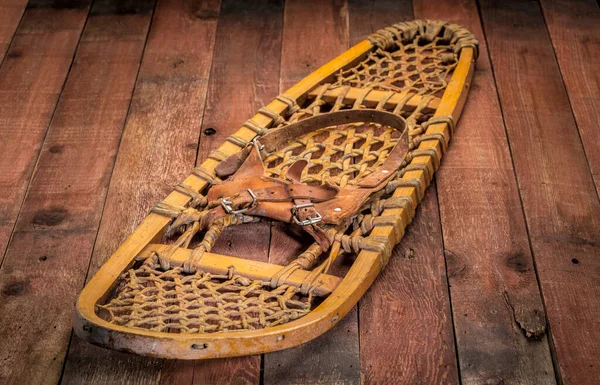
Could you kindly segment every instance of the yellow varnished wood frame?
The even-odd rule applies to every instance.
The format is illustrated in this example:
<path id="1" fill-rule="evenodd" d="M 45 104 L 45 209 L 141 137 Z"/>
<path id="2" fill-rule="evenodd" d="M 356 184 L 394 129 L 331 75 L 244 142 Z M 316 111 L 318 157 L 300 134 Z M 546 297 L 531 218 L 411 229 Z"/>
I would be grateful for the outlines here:
<path id="1" fill-rule="evenodd" d="M 369 288 L 383 267 L 381 255 L 375 252 L 362 251 L 343 279 L 327 276 L 322 282 L 324 292 L 334 290 L 320 305 L 304 317 L 276 327 L 250 331 L 234 331 L 206 334 L 181 334 L 157 332 L 114 325 L 99 317 L 95 311 L 95 305 L 106 297 L 122 272 L 131 266 L 135 260 L 155 240 L 159 238 L 170 221 L 168 217 L 151 213 L 98 271 L 82 291 L 77 302 L 73 323 L 76 334 L 85 340 L 106 347 L 155 357 L 185 359 L 202 359 L 256 354 L 284 349 L 304 343 L 326 332 L 344 317 Z M 452 116 L 454 123 L 458 120 L 464 105 L 474 70 L 475 51 L 467 46 L 461 51 L 458 63 L 436 111 L 435 116 Z M 286 95 L 301 101 L 317 86 L 328 80 L 341 69 L 354 65 L 366 57 L 375 47 L 368 40 L 359 43 L 302 80 L 287 91 Z M 386 209 L 382 216 L 395 216 L 397 220 L 394 226 L 376 227 L 370 235 L 388 238 L 390 249 L 399 242 L 412 218 L 405 209 Z M 403 178 L 421 180 L 420 192 L 425 190 L 437 166 L 429 154 L 413 158 L 412 163 L 426 163 L 428 171 L 419 170 L 406 172 Z M 422 198 L 414 187 L 403 187 L 395 190 L 394 197 L 408 196 L 416 203 Z M 164 201 L 169 204 L 183 206 L 188 202 L 189 197 L 173 190 Z M 426 133 L 444 133 L 446 138 L 450 139 L 451 129 L 446 122 L 429 125 Z M 210 261 L 216 269 L 229 267 L 231 257 L 220 258 L 217 254 L 211 254 Z M 199 191 L 206 187 L 206 182 L 191 174 L 184 183 Z M 288 107 L 285 103 L 274 99 L 267 107 L 271 110 L 283 114 Z M 253 130 L 243 127 L 234 134 L 249 142 L 256 134 Z M 226 141 L 218 149 L 225 154 L 232 154 L 240 150 L 238 146 Z M 421 141 L 419 149 L 436 147 L 439 153 L 444 153 L 438 140 Z M 272 119 L 259 113 L 252 118 L 258 123 L 268 127 Z M 201 165 L 206 169 L 213 169 L 219 162 L 208 158 Z"/>

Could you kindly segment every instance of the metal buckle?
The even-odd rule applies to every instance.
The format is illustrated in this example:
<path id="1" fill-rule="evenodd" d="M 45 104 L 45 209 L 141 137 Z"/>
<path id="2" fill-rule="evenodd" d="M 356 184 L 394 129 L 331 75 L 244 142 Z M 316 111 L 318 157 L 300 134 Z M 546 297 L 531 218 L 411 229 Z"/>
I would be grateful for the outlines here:
<path id="1" fill-rule="evenodd" d="M 307 204 L 295 205 L 292 208 L 292 217 L 295 223 L 301 226 L 304 226 L 314 224 L 319 222 L 322 220 L 322 216 L 317 212 L 316 213 L 316 217 L 309 217 L 305 220 L 302 221 L 298 219 L 296 213 L 298 208 L 299 209 L 309 207 L 314 207 L 314 203 L 305 203 Z"/>
<path id="2" fill-rule="evenodd" d="M 259 139 L 260 139 L 260 135 L 256 135 L 253 139 L 249 141 L 249 143 L 255 146 L 257 146 L 258 150 L 261 151 L 264 149 L 264 145 L 260 144 Z"/>
<path id="3" fill-rule="evenodd" d="M 250 206 L 248 207 L 237 210 L 235 210 L 230 206 L 233 202 L 226 198 L 222 198 L 220 203 L 224 209 L 228 214 L 232 214 L 237 215 L 242 214 L 247 211 L 257 206 L 257 198 L 256 196 L 251 189 L 247 189 L 247 191 L 251 196 L 253 200 Z"/>

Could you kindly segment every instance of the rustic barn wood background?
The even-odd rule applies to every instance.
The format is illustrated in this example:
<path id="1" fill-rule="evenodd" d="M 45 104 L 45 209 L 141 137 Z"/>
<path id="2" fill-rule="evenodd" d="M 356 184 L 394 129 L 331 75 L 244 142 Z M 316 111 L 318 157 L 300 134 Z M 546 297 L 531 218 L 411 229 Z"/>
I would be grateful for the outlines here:
<path id="1" fill-rule="evenodd" d="M 0 8 L 0 384 L 422 384 L 597 384 L 600 377 L 600 184 L 600 9 L 595 1 L 388 0 L 376 1 L 183 1 L 55 0 L 2 0 Z M 113 352 L 83 343 L 71 333 L 71 316 L 76 298 L 83 285 L 149 211 L 194 165 L 272 98 L 376 29 L 412 18 L 444 19 L 465 25 L 478 36 L 482 46 L 472 90 L 449 151 L 412 224 L 385 271 L 355 309 L 335 329 L 315 341 L 287 351 L 242 358 L 192 362 L 160 360 Z M 263 223 L 246 227 L 244 235 L 229 233 L 220 250 L 276 263 L 300 246 L 280 225 Z"/>

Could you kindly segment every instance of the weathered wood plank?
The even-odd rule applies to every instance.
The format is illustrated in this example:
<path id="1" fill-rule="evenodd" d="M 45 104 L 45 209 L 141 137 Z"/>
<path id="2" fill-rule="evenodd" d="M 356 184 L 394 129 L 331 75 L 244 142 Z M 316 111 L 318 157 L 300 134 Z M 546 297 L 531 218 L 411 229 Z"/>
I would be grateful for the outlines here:
<path id="1" fill-rule="evenodd" d="M 0 302 L 0 322 L 8 327 L 2 329 L 0 344 L 3 366 L 0 382 L 4 384 L 55 384 L 60 376 L 71 333 L 71 315 L 76 297 L 83 284 L 97 231 L 112 169 L 135 81 L 150 20 L 149 12 L 136 15 L 106 13 L 101 1 L 95 3 L 83 33 L 73 63 L 40 153 L 39 160 L 11 240 L 5 262 L 0 273 L 0 284 L 3 298 Z M 88 9 L 84 7 L 72 17 L 84 19 Z"/>
<path id="2" fill-rule="evenodd" d="M 340 0 L 325 3 L 314 1 L 292 1 L 286 2 L 285 10 L 283 42 L 281 60 L 280 91 L 283 92 L 325 63 L 349 48 L 348 23 L 348 13 L 347 2 Z"/>
<path id="3" fill-rule="evenodd" d="M 325 2 L 313 2 L 287 1 L 285 8 L 284 27 L 281 66 L 280 91 L 284 91 L 336 55 L 349 48 L 348 27 L 348 7 L 345 1 Z M 338 325 L 321 337 L 295 348 L 264 355 L 264 385 L 287 384 L 360 384 L 360 370 L 357 313 L 355 308 Z M 290 233 L 289 225 L 273 224 L 269 257 L 270 262 L 285 265 L 290 262 L 292 257 L 303 251 L 312 241 L 309 237 Z M 339 267 L 333 267 L 332 274 L 340 273 Z"/>
<path id="4" fill-rule="evenodd" d="M 586 0 L 577 1 L 555 0 L 543 0 L 541 3 L 547 27 L 549 31 L 563 79 L 589 164 L 597 191 L 600 193 L 600 128 L 598 124 L 600 120 L 600 79 L 598 73 L 598 66 L 600 62 L 600 29 L 598 25 L 600 21 L 600 8 L 596 1 Z"/>
<path id="5" fill-rule="evenodd" d="M 365 384 L 384 384 L 388 383 L 409 384 L 417 383 L 438 384 L 458 384 L 458 368 L 454 343 L 454 338 L 438 209 L 435 187 L 430 187 L 414 219 L 399 246 L 395 248 L 387 266 L 360 302 L 360 330 L 361 364 Z"/>
<path id="6" fill-rule="evenodd" d="M 29 4 L 0 69 L 0 160 L 0 185 L 3 191 L 0 197 L 0 264 L 5 254 L 7 245 L 14 226 L 47 129 L 67 75 L 88 13 L 89 1 L 74 1 L 71 8 L 54 7 L 41 0 L 34 0 Z"/>
<path id="7" fill-rule="evenodd" d="M 264 356 L 265 361 L 264 384 L 308 385 L 313 384 L 360 384 L 360 370 L 357 311 L 355 306 L 336 326 L 320 337 L 296 347 L 278 352 L 269 353 Z"/>
<path id="8" fill-rule="evenodd" d="M 360 329 L 361 369 L 364 384 L 407 383 L 441 383 L 458 384 L 458 373 L 443 250 L 441 230 L 435 188 L 428 188 L 426 196 L 399 246 L 395 248 L 388 265 L 360 302 Z M 372 2 L 350 1 L 350 23 L 351 39 L 354 44 L 376 30 L 401 21 L 413 19 L 412 1 L 382 1 Z"/>
<path id="9" fill-rule="evenodd" d="M 565 384 L 594 384 L 600 375 L 600 334 L 596 332 L 600 327 L 600 259 L 600 205 L 558 66 L 539 5 L 536 1 L 514 1 L 498 2 L 482 1 L 481 8 L 484 25 L 516 171 L 535 261 L 551 330 L 552 343 L 560 376 Z"/>
<path id="10" fill-rule="evenodd" d="M 91 347 L 74 336 L 69 347 L 68 357 L 60 385 L 71 384 L 96 384 L 111 385 L 115 384 L 124 385 L 141 385 L 158 384 L 161 379 L 159 370 L 163 362 L 159 360 L 148 359 L 144 357 L 112 352 L 96 347 Z M 166 384 L 178 384 L 178 382 L 162 382 Z"/>
<path id="11" fill-rule="evenodd" d="M 476 35 L 480 43 L 480 54 L 471 91 L 450 148 L 437 175 L 437 185 L 456 337 L 462 384 L 501 383 L 554 383 L 554 374 L 545 329 L 546 323 L 523 215 L 498 100 L 477 8 L 475 2 L 448 1 L 443 4 L 423 1 L 415 1 L 415 15 L 420 18 L 445 19 L 464 25 Z"/>
<path id="12" fill-rule="evenodd" d="M 200 146 L 197 163 L 202 163 L 210 151 L 218 147 L 248 119 L 278 94 L 278 78 L 280 62 L 283 18 L 283 1 L 256 1 L 250 6 L 246 3 L 233 0 L 223 0 L 221 6 L 209 83 L 206 107 L 202 127 Z M 192 376 L 181 380 L 183 384 L 229 384 L 236 381 L 241 384 L 258 384 L 260 380 L 260 364 L 261 356 L 254 356 L 196 362 L 191 371 L 186 371 Z M 270 228 L 267 222 L 238 226 L 225 230 L 213 249 L 214 252 L 267 262 Z M 163 368 L 163 375 L 174 376 L 173 372 L 185 371 L 189 364 L 180 360 L 179 364 L 172 364 L 167 370 Z"/>
<path id="13" fill-rule="evenodd" d="M 13 38 L 27 4 L 27 0 L 5 0 L 0 6 L 0 63 L 2 62 Z"/>
<path id="14" fill-rule="evenodd" d="M 164 198 L 172 188 L 188 174 L 195 161 L 205 101 L 219 8 L 219 1 L 198 4 L 186 1 L 164 2 L 158 4 L 153 17 L 150 31 L 112 178 L 88 276 L 88 279 L 123 241 L 145 216 L 152 205 Z M 63 378 L 63 384 L 95 384 L 99 383 L 140 384 L 159 384 L 164 361 L 110 351 L 93 346 L 73 337 L 68 359 Z"/>
<path id="15" fill-rule="evenodd" d="M 407 0 L 370 0 L 366 1 L 356 0 L 349 0 L 349 27 L 350 44 L 354 45 L 365 39 L 369 35 L 378 30 L 399 22 L 413 19 L 413 13 L 411 1 Z"/>

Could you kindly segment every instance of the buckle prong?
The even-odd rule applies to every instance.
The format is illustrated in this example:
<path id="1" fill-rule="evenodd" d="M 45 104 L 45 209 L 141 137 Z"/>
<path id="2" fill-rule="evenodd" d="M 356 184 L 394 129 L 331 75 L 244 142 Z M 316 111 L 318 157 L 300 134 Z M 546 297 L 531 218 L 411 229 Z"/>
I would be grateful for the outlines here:
<path id="1" fill-rule="evenodd" d="M 317 212 L 316 213 L 316 217 L 308 217 L 307 219 L 303 220 L 298 219 L 297 214 L 297 210 L 302 208 L 313 207 L 314 207 L 314 205 L 311 201 L 311 203 L 307 203 L 298 205 L 294 205 L 292 208 L 292 217 L 295 223 L 301 226 L 304 226 L 314 224 L 319 222 L 322 220 L 322 216 Z"/>
<path id="2" fill-rule="evenodd" d="M 253 139 L 248 142 L 252 144 L 252 145 L 257 146 L 258 150 L 261 151 L 264 149 L 264 145 L 260 144 L 259 139 L 260 139 L 260 135 L 256 135 Z"/>
<path id="3" fill-rule="evenodd" d="M 229 214 L 239 215 L 255 207 L 258 203 L 258 199 L 251 189 L 247 189 L 247 191 L 253 199 L 250 206 L 238 210 L 234 210 L 231 206 L 233 202 L 227 198 L 222 198 L 220 202 L 225 211 Z"/>

